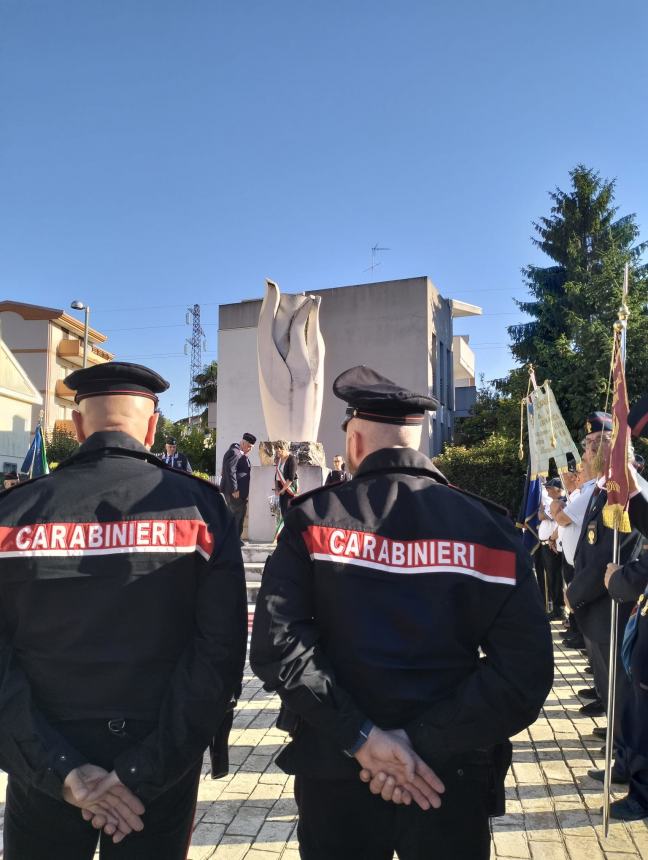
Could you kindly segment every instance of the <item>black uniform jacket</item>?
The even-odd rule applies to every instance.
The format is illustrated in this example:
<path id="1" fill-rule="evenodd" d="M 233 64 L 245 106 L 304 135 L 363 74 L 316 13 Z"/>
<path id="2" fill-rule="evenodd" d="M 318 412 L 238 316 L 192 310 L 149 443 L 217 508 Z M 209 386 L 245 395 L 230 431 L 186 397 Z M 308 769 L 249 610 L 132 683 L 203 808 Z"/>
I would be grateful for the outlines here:
<path id="1" fill-rule="evenodd" d="M 241 451 L 239 443 L 233 443 L 226 452 L 223 459 L 221 480 L 220 487 L 222 493 L 229 495 L 238 490 L 241 499 L 247 499 L 249 495 L 251 464 L 248 456 Z"/>
<path id="2" fill-rule="evenodd" d="M 593 641 L 603 644 L 609 642 L 611 599 L 604 581 L 606 568 L 613 558 L 613 530 L 603 524 L 602 514 L 607 498 L 606 490 L 595 491 L 586 514 L 575 553 L 574 575 L 567 591 L 567 597 L 584 635 Z M 621 533 L 621 564 L 625 565 L 637 557 L 642 548 L 643 538 L 636 529 L 629 533 Z M 622 631 L 632 607 L 628 604 L 619 610 L 619 623 Z M 625 596 L 626 600 L 635 598 Z"/>
<path id="3" fill-rule="evenodd" d="M 176 453 L 170 456 L 165 453 L 159 454 L 158 457 L 167 465 L 173 468 L 179 469 L 190 473 L 193 471 L 187 457 L 184 453 L 175 451 Z"/>
<path id="4" fill-rule="evenodd" d="M 641 475 L 636 475 L 636 480 L 639 490 L 637 494 L 630 499 L 629 508 L 629 512 L 632 526 L 648 537 L 648 483 Z"/>
<path id="5" fill-rule="evenodd" d="M 514 527 L 505 517 L 452 487 L 425 456 L 411 449 L 383 449 L 365 458 L 352 481 L 303 494 L 291 506 L 277 548 L 266 564 L 256 608 L 251 651 L 252 669 L 300 720 L 292 742 L 278 759 L 284 770 L 319 777 L 356 776 L 359 765 L 342 753 L 354 745 L 366 718 L 383 728 L 406 728 L 417 752 L 432 764 L 452 754 L 499 744 L 534 721 L 552 684 L 553 665 L 550 632 L 528 556 Z"/>
<path id="6" fill-rule="evenodd" d="M 64 740 L 67 720 L 130 719 L 152 721 L 152 734 L 123 753 L 114 764 L 119 778 L 144 800 L 150 800 L 174 783 L 201 755 L 222 722 L 231 699 L 240 689 L 247 633 L 244 576 L 237 529 L 220 493 L 209 483 L 168 468 L 127 433 L 95 433 L 52 474 L 0 494 L 0 767 L 58 798 L 65 775 L 88 759 Z"/>
<path id="7" fill-rule="evenodd" d="M 609 589 L 610 595 L 614 598 L 621 601 L 636 601 L 648 586 L 648 552 L 643 551 L 639 557 L 625 564 L 622 569 L 616 572 L 610 580 Z M 630 500 L 629 511 L 632 526 L 642 532 L 644 539 L 641 543 L 645 546 L 648 535 L 648 485 L 644 479 L 639 476 L 638 481 L 640 492 Z"/>

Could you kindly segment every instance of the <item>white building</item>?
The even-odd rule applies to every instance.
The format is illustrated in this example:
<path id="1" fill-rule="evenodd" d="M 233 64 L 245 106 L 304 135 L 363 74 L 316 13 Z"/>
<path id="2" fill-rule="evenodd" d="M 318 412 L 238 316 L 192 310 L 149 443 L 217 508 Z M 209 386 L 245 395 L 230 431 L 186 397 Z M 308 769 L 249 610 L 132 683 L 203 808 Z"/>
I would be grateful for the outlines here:
<path id="1" fill-rule="evenodd" d="M 472 408 L 476 401 L 475 363 L 475 355 L 469 344 L 469 335 L 454 335 L 453 340 L 453 366 L 455 393 L 455 403 L 454 418 L 461 418 L 468 417 Z"/>
<path id="2" fill-rule="evenodd" d="M 42 397 L 30 380 L 24 369 L 0 337 L 0 469 L 2 474 L 20 467 L 27 453 L 31 440 L 31 435 L 35 425 L 33 418 L 34 412 L 39 410 L 43 402 Z"/>
<path id="3" fill-rule="evenodd" d="M 355 365 L 366 364 L 414 391 L 431 394 L 442 404 L 436 414 L 428 415 L 424 423 L 421 449 L 428 455 L 437 454 L 451 437 L 454 407 L 453 354 L 453 317 L 481 315 L 481 308 L 442 297 L 427 276 L 350 286 L 310 292 L 321 297 L 320 324 L 326 350 L 324 378 L 325 391 L 319 436 L 329 464 L 336 453 L 344 453 L 345 439 L 340 427 L 346 407 L 332 393 L 332 383 L 339 373 Z M 246 431 L 263 440 L 267 438 L 259 391 L 257 360 L 257 325 L 261 303 L 261 298 L 234 304 L 221 305 L 219 309 L 219 379 L 217 413 L 217 471 L 226 448 Z"/>
<path id="4" fill-rule="evenodd" d="M 44 409 L 44 428 L 49 432 L 56 428 L 74 432 L 71 417 L 74 393 L 67 388 L 62 380 L 74 370 L 83 366 L 83 347 L 84 323 L 60 309 L 48 308 L 10 300 L 0 301 L 0 335 L 18 360 L 42 399 L 32 407 L 30 425 L 32 431 L 38 421 L 40 410 Z M 107 337 L 90 327 L 89 335 L 88 366 L 112 360 L 113 355 L 97 345 L 106 342 Z"/>

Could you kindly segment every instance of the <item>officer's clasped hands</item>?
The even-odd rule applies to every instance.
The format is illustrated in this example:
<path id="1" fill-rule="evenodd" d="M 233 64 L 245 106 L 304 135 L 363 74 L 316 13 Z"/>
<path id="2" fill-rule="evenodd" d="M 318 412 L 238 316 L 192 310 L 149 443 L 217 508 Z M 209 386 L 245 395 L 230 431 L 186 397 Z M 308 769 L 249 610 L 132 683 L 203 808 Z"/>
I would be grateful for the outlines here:
<path id="1" fill-rule="evenodd" d="M 91 821 L 93 827 L 104 830 L 107 835 L 112 836 L 114 843 L 118 843 L 133 831 L 142 831 L 144 826 L 141 817 L 145 810 L 144 805 L 119 779 L 113 770 L 110 774 L 103 768 L 90 764 L 86 764 L 71 771 L 64 780 L 63 793 L 64 799 L 71 805 L 79 807 L 84 820 Z"/>
<path id="2" fill-rule="evenodd" d="M 367 784 L 372 794 L 380 794 L 383 800 L 401 804 L 410 805 L 413 800 L 424 810 L 441 806 L 440 794 L 445 790 L 444 785 L 432 770 L 414 751 L 405 730 L 395 730 L 385 731 L 373 726 L 366 741 L 354 755 L 361 766 L 360 779 Z"/>

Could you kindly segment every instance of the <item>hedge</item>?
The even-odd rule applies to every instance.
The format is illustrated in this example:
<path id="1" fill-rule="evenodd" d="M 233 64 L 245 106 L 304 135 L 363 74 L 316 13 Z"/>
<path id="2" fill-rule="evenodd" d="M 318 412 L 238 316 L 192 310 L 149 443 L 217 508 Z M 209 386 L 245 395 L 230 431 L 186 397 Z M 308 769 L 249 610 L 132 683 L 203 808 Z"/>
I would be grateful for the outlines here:
<path id="1" fill-rule="evenodd" d="M 448 446 L 440 456 L 434 459 L 434 463 L 452 484 L 489 499 L 507 508 L 513 516 L 517 516 L 523 492 L 526 472 L 526 460 L 520 461 L 518 454 L 518 446 L 505 437 L 495 434 L 482 442 L 470 448 L 462 446 Z"/>

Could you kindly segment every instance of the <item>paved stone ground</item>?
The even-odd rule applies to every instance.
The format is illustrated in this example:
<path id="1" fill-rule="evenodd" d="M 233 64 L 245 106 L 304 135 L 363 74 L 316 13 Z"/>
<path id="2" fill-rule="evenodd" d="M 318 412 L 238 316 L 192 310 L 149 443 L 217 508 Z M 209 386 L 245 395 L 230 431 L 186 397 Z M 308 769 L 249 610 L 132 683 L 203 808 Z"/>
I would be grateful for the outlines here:
<path id="1" fill-rule="evenodd" d="M 591 677 L 583 674 L 585 662 L 579 652 L 562 650 L 558 635 L 561 625 L 554 623 L 556 670 L 555 684 L 537 723 L 514 739 L 514 763 L 507 779 L 507 815 L 492 821 L 492 858 L 522 858 L 528 860 L 626 860 L 648 857 L 648 824 L 644 821 L 629 824 L 613 823 L 608 840 L 603 840 L 600 811 L 603 787 L 586 776 L 587 768 L 601 764 L 600 743 L 587 738 L 595 725 L 604 725 L 604 720 L 581 717 L 576 689 L 591 685 Z M 290 780 L 273 765 L 273 756 L 285 741 L 285 735 L 273 728 L 278 706 L 276 697 L 266 694 L 247 668 L 243 694 L 231 736 L 231 775 L 215 782 L 206 777 L 202 780 L 189 860 L 297 860 L 296 823 Z M 0 796 L 4 796 L 4 783 L 0 788 Z"/>

